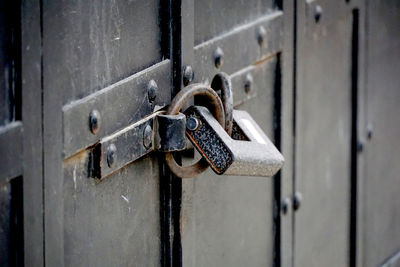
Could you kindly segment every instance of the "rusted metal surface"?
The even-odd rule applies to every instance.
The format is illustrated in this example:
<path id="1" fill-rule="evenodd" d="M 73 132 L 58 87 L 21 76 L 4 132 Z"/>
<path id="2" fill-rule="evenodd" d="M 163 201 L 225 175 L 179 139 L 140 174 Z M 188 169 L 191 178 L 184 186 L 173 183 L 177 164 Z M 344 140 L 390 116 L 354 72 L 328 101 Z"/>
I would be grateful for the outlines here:
<path id="1" fill-rule="evenodd" d="M 64 159 L 92 145 L 97 142 L 102 138 L 128 126 L 134 122 L 138 121 L 147 115 L 153 112 L 154 107 L 159 106 L 164 106 L 167 102 L 169 91 L 170 60 L 165 60 L 149 68 L 122 80 L 86 97 L 70 103 L 63 107 L 64 151 Z M 101 118 L 101 124 L 94 130 L 92 120 L 95 114 L 97 118 Z"/>
<path id="2" fill-rule="evenodd" d="M 215 90 L 218 94 L 220 97 L 224 107 L 225 119 L 225 130 L 230 136 L 232 132 L 233 114 L 233 105 L 232 84 L 229 76 L 225 73 L 221 72 L 216 75 L 213 79 L 211 83 L 211 88 Z"/>
<path id="3" fill-rule="evenodd" d="M 269 13 L 247 24 L 242 25 L 205 42 L 199 44 L 194 47 L 194 52 L 195 64 L 193 67 L 195 74 L 195 82 L 202 82 L 209 80 L 219 72 L 225 72 L 231 74 L 240 70 L 269 55 L 274 54 L 279 51 L 282 46 L 282 39 L 280 34 L 283 24 L 283 12 L 278 10 Z M 262 47 L 258 42 L 257 33 L 259 26 L 263 26 L 269 36 L 276 36 L 273 38 L 265 38 Z M 223 63 L 221 60 L 221 51 L 223 51 Z M 240 53 L 237 52 L 240 47 Z M 218 62 L 215 61 L 218 57 Z"/>
<path id="4" fill-rule="evenodd" d="M 101 179 L 107 176 L 131 163 L 156 150 L 162 152 L 170 152 L 183 150 L 186 146 L 185 134 L 186 118 L 184 114 L 180 113 L 173 115 L 165 115 L 165 111 L 161 110 L 153 113 L 141 120 L 109 136 L 102 138 L 94 147 L 90 149 L 89 172 L 90 177 Z"/>
<path id="5" fill-rule="evenodd" d="M 185 135 L 186 123 L 186 118 L 184 114 L 180 113 L 174 115 L 169 115 L 159 114 L 156 118 L 155 130 L 154 135 L 154 149 L 161 152 L 169 152 L 178 151 L 182 150 L 186 148 L 186 139 Z"/>
<path id="6" fill-rule="evenodd" d="M 185 103 L 191 98 L 195 96 L 203 96 L 208 98 L 209 104 L 211 104 L 213 108 L 212 110 L 213 114 L 221 125 L 224 126 L 225 124 L 225 117 L 223 105 L 220 99 L 215 91 L 207 86 L 202 84 L 193 84 L 186 87 L 179 92 L 174 98 L 169 106 L 167 110 L 167 114 L 177 114 L 182 108 Z M 179 166 L 176 162 L 171 153 L 166 153 L 165 158 L 167 164 L 173 173 L 179 177 L 184 178 L 190 178 L 194 177 L 203 172 L 207 169 L 208 165 L 207 161 L 203 158 L 194 164 L 189 166 Z"/>

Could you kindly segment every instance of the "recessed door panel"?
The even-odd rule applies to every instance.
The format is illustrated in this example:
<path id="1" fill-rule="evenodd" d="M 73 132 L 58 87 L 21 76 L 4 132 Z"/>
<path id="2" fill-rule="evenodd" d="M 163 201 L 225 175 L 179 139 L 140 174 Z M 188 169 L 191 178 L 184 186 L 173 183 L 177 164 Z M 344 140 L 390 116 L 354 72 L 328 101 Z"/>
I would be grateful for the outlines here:
<path id="1" fill-rule="evenodd" d="M 349 264 L 350 218 L 350 179 L 351 154 L 352 82 L 351 77 L 352 14 L 351 9 L 347 7 L 345 1 L 338 3 L 328 3 L 328 1 L 317 1 L 310 3 L 300 0 L 297 50 L 298 54 L 296 97 L 296 147 L 295 190 L 302 195 L 299 208 L 295 213 L 294 260 L 295 266 L 324 266 L 328 265 L 345 266 Z M 324 10 L 320 17 L 314 15 L 320 10 Z"/>
<path id="2" fill-rule="evenodd" d="M 155 266 L 160 264 L 159 171 L 157 160 L 153 154 L 110 175 L 102 181 L 91 178 L 88 172 L 93 145 L 101 139 L 133 123 L 152 112 L 155 104 L 162 105 L 170 100 L 170 64 L 162 52 L 162 38 L 168 38 L 168 30 L 163 32 L 160 20 L 169 9 L 161 9 L 159 1 L 88 1 L 62 2 L 50 1 L 43 4 L 43 71 L 44 131 L 45 227 L 46 265 L 53 266 L 71 265 L 92 266 Z M 147 96 L 147 83 L 152 79 L 161 83 L 155 102 L 151 102 Z M 91 131 L 90 116 L 92 110 L 98 110 L 98 132 Z M 74 118 L 68 120 L 70 112 Z M 159 75 L 160 67 L 164 72 Z"/>
<path id="3" fill-rule="evenodd" d="M 280 72 L 283 43 L 283 12 L 274 1 L 194 1 L 193 40 L 194 48 L 185 47 L 182 52 L 184 64 L 193 64 L 194 82 L 210 83 L 217 73 L 224 72 L 230 75 L 235 108 L 248 111 L 270 138 L 273 141 L 279 133 L 280 118 L 276 116 L 280 101 L 279 96 L 281 80 Z M 194 179 L 182 179 L 182 212 L 181 216 L 182 258 L 184 266 L 241 266 L 245 265 L 258 266 L 269 266 L 274 264 L 274 255 L 276 231 L 274 224 L 276 213 L 274 178 L 218 176 L 210 169 Z M 223 51 L 223 63 L 218 65 L 215 60 L 217 48 Z M 184 31 L 182 38 L 186 40 Z"/>

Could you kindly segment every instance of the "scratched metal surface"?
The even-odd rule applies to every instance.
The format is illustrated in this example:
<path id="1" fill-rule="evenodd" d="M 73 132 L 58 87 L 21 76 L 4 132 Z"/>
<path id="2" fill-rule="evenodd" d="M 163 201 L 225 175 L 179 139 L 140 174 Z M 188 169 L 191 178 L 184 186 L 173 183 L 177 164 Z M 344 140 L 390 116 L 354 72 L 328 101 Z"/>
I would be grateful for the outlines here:
<path id="1" fill-rule="evenodd" d="M 393 257 L 392 266 L 400 266 L 399 256 L 400 248 L 400 196 L 399 192 L 400 184 L 400 149 L 399 145 L 400 127 L 399 119 L 400 107 L 399 71 L 400 67 L 400 6 L 399 1 L 379 1 L 369 0 L 367 4 L 367 47 L 366 94 L 365 103 L 367 110 L 365 123 L 360 131 L 365 142 L 365 159 L 363 167 L 365 175 L 359 182 L 362 182 L 363 194 L 360 200 L 363 204 L 363 219 L 364 225 L 361 238 L 363 261 L 364 266 L 377 266 Z M 369 128 L 372 132 L 368 139 Z"/>
<path id="2" fill-rule="evenodd" d="M 44 146 L 44 197 L 45 261 L 47 266 L 157 266 L 160 262 L 160 252 L 158 167 L 152 158 L 143 159 L 112 175 L 99 184 L 87 176 L 88 161 L 86 151 L 64 161 L 61 152 L 63 142 L 62 123 L 62 107 L 72 101 L 80 99 L 153 65 L 162 59 L 160 39 L 161 33 L 159 22 L 160 17 L 158 1 L 118 1 L 98 0 L 96 1 L 44 1 L 43 6 L 43 117 L 45 141 Z M 132 100 L 132 104 L 148 100 L 141 92 L 142 88 L 136 88 L 138 92 Z M 108 105 L 118 107 L 119 103 L 109 101 Z"/>
<path id="3" fill-rule="evenodd" d="M 308 3 L 300 0 L 298 23 L 297 64 L 296 115 L 295 190 L 301 193 L 303 197 L 300 208 L 295 212 L 294 239 L 294 266 L 323 266 L 327 265 L 346 266 L 349 261 L 350 198 L 351 112 L 351 67 L 352 15 L 350 7 L 346 10 L 345 0 L 338 3 L 326 1 L 317 1 Z M 321 5 L 324 11 L 317 24 L 314 15 L 314 9 L 317 4 Z"/>

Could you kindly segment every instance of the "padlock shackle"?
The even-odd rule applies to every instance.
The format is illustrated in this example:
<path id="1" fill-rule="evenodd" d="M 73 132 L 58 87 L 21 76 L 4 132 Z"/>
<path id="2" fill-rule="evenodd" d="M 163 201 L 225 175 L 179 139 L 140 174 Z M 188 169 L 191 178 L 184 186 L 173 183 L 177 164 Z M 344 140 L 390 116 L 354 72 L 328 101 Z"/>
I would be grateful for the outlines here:
<path id="1" fill-rule="evenodd" d="M 167 110 L 167 115 L 174 115 L 178 114 L 186 102 L 191 98 L 195 96 L 205 96 L 209 100 L 211 105 L 213 108 L 211 111 L 220 125 L 223 127 L 225 126 L 225 114 L 223 105 L 221 100 L 216 92 L 211 88 L 206 85 L 199 83 L 195 83 L 197 84 L 192 84 L 182 89 L 174 98 L 169 106 Z M 170 169 L 177 177 L 184 178 L 192 178 L 200 174 L 205 171 L 209 167 L 208 163 L 206 159 L 202 158 L 194 164 L 189 166 L 181 166 L 177 164 L 172 154 L 173 153 L 165 153 L 165 159 L 167 164 Z"/>

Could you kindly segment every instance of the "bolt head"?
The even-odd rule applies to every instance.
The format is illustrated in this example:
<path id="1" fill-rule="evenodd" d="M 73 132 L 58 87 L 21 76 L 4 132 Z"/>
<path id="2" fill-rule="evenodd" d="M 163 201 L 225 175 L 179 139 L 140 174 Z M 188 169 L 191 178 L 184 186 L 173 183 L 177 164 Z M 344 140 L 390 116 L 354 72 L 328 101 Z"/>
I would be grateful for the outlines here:
<path id="1" fill-rule="evenodd" d="M 153 133 L 152 127 L 149 125 L 147 125 L 144 130 L 143 135 L 143 144 L 146 149 L 150 149 L 152 145 Z"/>
<path id="2" fill-rule="evenodd" d="M 153 80 L 151 80 L 148 84 L 147 90 L 148 98 L 149 102 L 153 102 L 156 98 L 157 93 L 158 89 L 157 83 Z"/>
<path id="3" fill-rule="evenodd" d="M 253 77 L 250 73 L 246 75 L 244 86 L 244 89 L 246 93 L 250 93 L 252 89 L 253 81 Z"/>
<path id="4" fill-rule="evenodd" d="M 114 144 L 110 144 L 107 149 L 107 163 L 110 168 L 113 166 L 116 160 L 116 152 L 117 150 L 115 145 Z"/>
<path id="5" fill-rule="evenodd" d="M 199 120 L 198 119 L 193 117 L 189 117 L 188 119 L 187 117 L 186 124 L 186 128 L 191 131 L 195 131 L 199 128 L 200 124 Z"/>
<path id="6" fill-rule="evenodd" d="M 261 46 L 263 45 L 266 34 L 266 30 L 264 26 L 260 26 L 257 31 L 257 40 L 259 45 Z"/>
<path id="7" fill-rule="evenodd" d="M 185 66 L 183 72 L 183 82 L 184 86 L 186 86 L 190 84 L 193 80 L 194 78 L 194 74 L 193 70 L 191 66 Z"/>
<path id="8" fill-rule="evenodd" d="M 320 21 L 323 11 L 322 7 L 319 5 L 318 4 L 315 8 L 314 15 L 315 22 L 318 23 Z"/>
<path id="9" fill-rule="evenodd" d="M 96 134 L 98 131 L 100 127 L 101 122 L 101 118 L 100 114 L 98 110 L 92 110 L 89 115 L 89 125 L 90 131 L 94 134 Z"/>
<path id="10" fill-rule="evenodd" d="M 219 46 L 214 52 L 214 63 L 216 68 L 220 68 L 223 64 L 224 53 L 222 49 Z"/>

